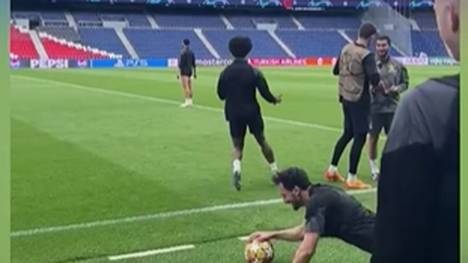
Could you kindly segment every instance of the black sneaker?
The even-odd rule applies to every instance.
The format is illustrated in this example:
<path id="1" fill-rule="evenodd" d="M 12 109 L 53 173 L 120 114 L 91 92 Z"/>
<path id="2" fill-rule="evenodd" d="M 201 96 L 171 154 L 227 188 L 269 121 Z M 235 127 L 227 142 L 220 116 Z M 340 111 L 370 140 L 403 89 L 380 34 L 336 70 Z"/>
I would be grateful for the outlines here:
<path id="1" fill-rule="evenodd" d="M 233 183 L 233 185 L 237 191 L 240 191 L 241 189 L 241 173 L 238 171 L 234 171 L 232 175 Z"/>

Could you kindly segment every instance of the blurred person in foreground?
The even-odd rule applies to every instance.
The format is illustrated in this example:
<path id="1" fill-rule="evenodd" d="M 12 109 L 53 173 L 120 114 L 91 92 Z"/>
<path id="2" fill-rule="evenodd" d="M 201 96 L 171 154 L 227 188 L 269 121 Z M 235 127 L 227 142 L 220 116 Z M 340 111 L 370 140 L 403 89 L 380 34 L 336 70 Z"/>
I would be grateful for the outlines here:
<path id="1" fill-rule="evenodd" d="M 458 263 L 460 259 L 459 222 L 459 83 L 459 74 L 455 75 L 430 79 L 417 87 L 404 97 L 397 110 L 381 161 L 381 174 L 379 179 L 377 216 L 375 236 L 375 247 L 372 259 L 372 263 Z M 436 0 L 434 7 L 440 35 L 446 46 L 449 54 L 458 62 L 460 57 L 459 34 L 460 30 L 460 9 L 458 0 Z"/>

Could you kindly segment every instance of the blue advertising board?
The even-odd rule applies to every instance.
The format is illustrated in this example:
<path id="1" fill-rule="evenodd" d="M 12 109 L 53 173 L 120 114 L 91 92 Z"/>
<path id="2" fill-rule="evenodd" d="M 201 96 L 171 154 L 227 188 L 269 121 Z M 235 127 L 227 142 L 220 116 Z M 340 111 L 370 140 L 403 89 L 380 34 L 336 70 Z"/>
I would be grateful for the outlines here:
<path id="1" fill-rule="evenodd" d="M 90 60 L 90 68 L 135 68 L 142 67 L 146 68 L 148 67 L 150 68 L 167 67 L 168 64 L 167 59 L 108 59 L 104 60 Z"/>

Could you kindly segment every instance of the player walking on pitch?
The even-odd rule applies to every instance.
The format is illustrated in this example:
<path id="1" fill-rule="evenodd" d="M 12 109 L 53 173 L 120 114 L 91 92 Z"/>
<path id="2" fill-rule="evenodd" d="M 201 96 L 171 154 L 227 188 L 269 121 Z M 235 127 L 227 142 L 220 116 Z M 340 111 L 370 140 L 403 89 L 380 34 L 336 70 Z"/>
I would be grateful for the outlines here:
<path id="1" fill-rule="evenodd" d="M 264 124 L 259 104 L 256 98 L 256 92 L 257 88 L 263 98 L 270 103 L 277 104 L 281 102 L 281 96 L 274 96 L 270 91 L 266 80 L 261 71 L 248 64 L 246 57 L 252 48 L 251 40 L 247 37 L 238 36 L 233 38 L 229 42 L 229 50 L 235 58 L 233 62 L 222 71 L 219 78 L 217 88 L 217 94 L 220 99 L 225 101 L 225 117 L 229 124 L 231 138 L 234 147 L 233 152 L 233 169 L 232 174 L 234 187 L 239 191 L 241 188 L 241 162 L 243 154 L 245 134 L 248 126 L 250 132 L 255 138 L 265 158 L 269 164 L 272 174 L 275 175 L 278 169 L 275 160 L 273 150 L 267 142 L 264 135 Z"/>
<path id="2" fill-rule="evenodd" d="M 193 105 L 193 95 L 191 78 L 192 74 L 195 79 L 197 76 L 196 71 L 196 67 L 195 58 L 194 54 L 190 48 L 190 43 L 189 39 L 184 39 L 182 45 L 182 49 L 178 63 L 179 73 L 178 78 L 180 77 L 181 82 L 184 93 L 185 102 L 179 106 L 184 107 L 188 107 Z"/>
<path id="3" fill-rule="evenodd" d="M 256 232 L 250 235 L 248 242 L 255 240 L 262 241 L 273 239 L 301 242 L 294 256 L 293 263 L 305 263 L 310 261 L 314 254 L 320 237 L 335 237 L 370 253 L 372 252 L 373 244 L 375 216 L 374 213 L 364 207 L 356 199 L 345 192 L 342 189 L 330 186 L 317 184 L 311 184 L 305 171 L 299 168 L 292 167 L 278 173 L 278 175 L 275 180 L 284 202 L 287 204 L 291 204 L 294 210 L 305 207 L 305 223 L 293 228 L 284 230 Z"/>
<path id="4" fill-rule="evenodd" d="M 388 135 L 395 111 L 396 111 L 401 93 L 408 89 L 409 79 L 408 73 L 406 67 L 390 56 L 391 40 L 388 36 L 379 36 L 376 42 L 376 62 L 382 85 L 377 87 L 372 87 L 371 120 L 371 126 L 368 137 L 369 157 L 369 161 L 371 169 L 372 179 L 377 180 L 380 173 L 377 162 L 377 146 L 380 133 L 383 127 L 385 134 Z"/>
<path id="5" fill-rule="evenodd" d="M 364 146 L 369 128 L 370 104 L 370 98 L 369 85 L 378 86 L 380 79 L 376 66 L 374 55 L 368 49 L 371 39 L 377 32 L 375 26 L 369 23 L 365 23 L 360 27 L 358 39 L 354 42 L 346 45 L 342 50 L 333 71 L 333 75 L 339 75 L 339 99 L 342 105 L 342 109 L 344 118 L 344 129 L 343 133 L 336 143 L 330 165 L 324 175 L 327 180 L 345 182 L 346 189 L 366 189 L 372 187 L 357 178 L 357 171 L 362 149 Z M 345 148 L 352 139 L 353 143 L 350 153 L 349 164 L 349 172 L 346 180 L 339 174 L 337 166 L 343 152 Z"/>

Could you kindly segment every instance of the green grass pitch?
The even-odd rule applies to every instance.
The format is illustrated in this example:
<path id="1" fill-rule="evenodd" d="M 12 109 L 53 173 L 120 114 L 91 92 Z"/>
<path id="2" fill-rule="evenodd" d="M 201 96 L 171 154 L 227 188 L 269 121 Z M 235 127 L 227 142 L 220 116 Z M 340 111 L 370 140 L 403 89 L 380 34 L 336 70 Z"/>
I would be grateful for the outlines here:
<path id="1" fill-rule="evenodd" d="M 175 215 L 138 220 L 131 217 L 280 198 L 271 182 L 267 167 L 253 139 L 248 137 L 243 165 L 243 192 L 236 192 L 231 185 L 230 141 L 222 110 L 223 104 L 216 98 L 215 85 L 221 68 L 201 68 L 194 84 L 194 102 L 201 107 L 186 109 L 178 108 L 182 93 L 174 70 L 13 70 L 11 78 L 12 120 L 12 263 L 86 262 L 93 263 L 109 262 L 107 256 L 194 243 L 195 250 L 115 262 L 199 262 L 234 263 L 243 262 L 243 243 L 236 238 L 258 229 L 275 229 L 297 225 L 302 222 L 303 211 L 296 212 L 281 203 Z M 283 93 L 283 103 L 276 107 L 262 102 L 268 140 L 274 149 L 280 168 L 295 165 L 305 168 L 314 182 L 322 182 L 321 173 L 328 165 L 332 149 L 341 129 L 341 110 L 337 98 L 337 79 L 331 75 L 328 68 L 263 68 L 273 93 Z M 322 239 L 313 262 L 369 262 L 367 254 L 337 240 Z M 457 67 L 410 67 L 411 87 L 430 77 L 456 73 Z M 289 262 L 294 252 L 295 244 L 275 241 L 276 263 Z M 364 181 L 370 181 L 367 153 L 364 149 L 359 174 Z M 355 196 L 371 209 L 375 209 L 375 192 Z M 339 164 L 343 174 L 347 169 L 347 151 Z M 117 220 L 131 218 L 124 222 Z"/>

